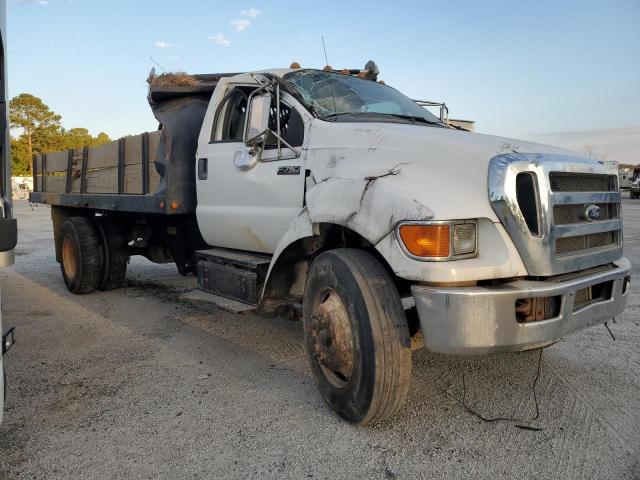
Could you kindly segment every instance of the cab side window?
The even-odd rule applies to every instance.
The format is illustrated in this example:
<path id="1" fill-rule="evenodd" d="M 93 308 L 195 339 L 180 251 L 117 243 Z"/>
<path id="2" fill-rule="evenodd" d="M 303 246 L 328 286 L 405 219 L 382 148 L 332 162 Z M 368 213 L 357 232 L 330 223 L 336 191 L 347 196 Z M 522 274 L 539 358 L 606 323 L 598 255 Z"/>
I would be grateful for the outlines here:
<path id="1" fill-rule="evenodd" d="M 235 88 L 227 93 L 216 110 L 211 136 L 211 142 L 243 142 L 245 124 L 247 115 L 248 99 L 254 88 L 241 86 Z M 300 114 L 293 108 L 281 101 L 280 106 L 280 127 L 282 138 L 294 147 L 302 146 L 304 133 L 304 126 Z M 269 119 L 269 129 L 277 132 L 277 112 L 275 100 L 271 104 Z M 264 149 L 272 149 L 277 148 L 277 139 L 272 135 L 268 135 Z"/>
<path id="2" fill-rule="evenodd" d="M 293 108 L 282 102 L 280 104 L 280 126 L 282 138 L 293 147 L 298 147 L 302 145 L 304 136 L 304 128 L 303 121 L 298 112 Z M 271 104 L 269 119 L 269 128 L 273 131 L 277 132 L 277 110 L 275 101 Z M 277 139 L 270 134 L 266 141 L 265 149 L 272 149 L 277 148 Z"/>
<path id="3" fill-rule="evenodd" d="M 214 120 L 214 124 L 211 141 L 215 142 L 242 142 L 246 117 L 248 94 L 241 88 L 235 88 L 226 95 L 226 97 L 218 108 Z"/>

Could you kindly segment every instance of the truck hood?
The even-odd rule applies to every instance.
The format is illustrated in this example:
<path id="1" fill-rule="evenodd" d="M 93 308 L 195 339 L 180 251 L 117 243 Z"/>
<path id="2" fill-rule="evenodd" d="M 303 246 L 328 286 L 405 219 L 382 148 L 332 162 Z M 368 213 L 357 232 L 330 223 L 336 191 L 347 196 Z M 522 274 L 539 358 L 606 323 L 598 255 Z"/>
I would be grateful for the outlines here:
<path id="1" fill-rule="evenodd" d="M 499 222 L 489 202 L 487 180 L 489 162 L 494 156 L 506 153 L 532 153 L 545 155 L 577 157 L 577 153 L 554 147 L 524 141 L 445 128 L 385 123 L 339 123 L 314 120 L 311 125 L 306 162 L 315 183 L 329 183 L 335 186 L 342 184 L 347 191 L 344 195 L 354 195 L 358 200 L 358 205 L 363 206 L 360 196 L 365 189 L 368 203 L 378 206 L 376 214 L 384 214 L 379 205 L 402 201 L 421 206 L 419 210 L 406 212 L 407 218 L 394 217 L 394 221 L 432 218 L 438 220 L 470 218 L 487 218 L 494 222 Z M 341 203 L 351 205 L 350 198 L 339 197 Z M 313 187 L 308 189 L 308 196 L 314 197 Z M 401 210 L 394 215 L 404 214 Z M 333 199 L 337 198 L 334 190 Z M 371 199 L 376 196 L 384 198 Z"/>

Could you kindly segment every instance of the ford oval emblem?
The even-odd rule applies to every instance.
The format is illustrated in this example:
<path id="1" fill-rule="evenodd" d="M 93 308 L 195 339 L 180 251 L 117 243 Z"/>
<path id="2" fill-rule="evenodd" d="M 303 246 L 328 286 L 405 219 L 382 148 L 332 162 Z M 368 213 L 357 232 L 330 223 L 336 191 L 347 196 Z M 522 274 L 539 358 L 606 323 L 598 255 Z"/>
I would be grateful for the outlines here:
<path id="1" fill-rule="evenodd" d="M 602 214 L 601 208 L 597 205 L 592 205 L 594 204 L 587 206 L 585 209 L 585 219 L 590 222 L 593 221 L 597 221 L 601 219 L 601 212 Z"/>

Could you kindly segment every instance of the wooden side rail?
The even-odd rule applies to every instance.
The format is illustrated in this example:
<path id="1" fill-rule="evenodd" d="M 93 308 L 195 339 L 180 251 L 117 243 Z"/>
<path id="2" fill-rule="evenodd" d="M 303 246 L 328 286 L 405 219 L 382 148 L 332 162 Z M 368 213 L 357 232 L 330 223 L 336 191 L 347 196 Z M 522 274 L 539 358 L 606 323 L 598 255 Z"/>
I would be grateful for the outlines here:
<path id="1" fill-rule="evenodd" d="M 135 194 L 146 195 L 155 191 L 160 181 L 160 177 L 154 165 L 157 154 L 161 131 L 126 137 L 95 147 L 87 147 L 65 151 L 33 155 L 33 169 L 34 191 L 53 193 L 122 194 Z"/>

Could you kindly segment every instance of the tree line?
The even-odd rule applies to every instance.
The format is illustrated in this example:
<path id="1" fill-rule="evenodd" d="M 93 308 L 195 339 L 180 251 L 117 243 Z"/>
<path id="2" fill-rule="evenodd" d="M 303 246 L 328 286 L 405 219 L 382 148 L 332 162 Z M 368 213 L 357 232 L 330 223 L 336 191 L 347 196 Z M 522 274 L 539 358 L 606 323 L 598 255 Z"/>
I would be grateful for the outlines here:
<path id="1" fill-rule="evenodd" d="M 112 141 L 106 133 L 100 132 L 96 137 L 92 136 L 86 128 L 72 128 L 68 130 L 61 125 L 61 116 L 52 111 L 39 97 L 26 93 L 22 93 L 10 100 L 9 107 L 10 128 L 18 134 L 11 137 L 11 154 L 13 175 L 24 176 L 32 174 L 32 156 L 36 154 L 73 149 L 79 149 L 85 146 L 95 146 Z"/>

